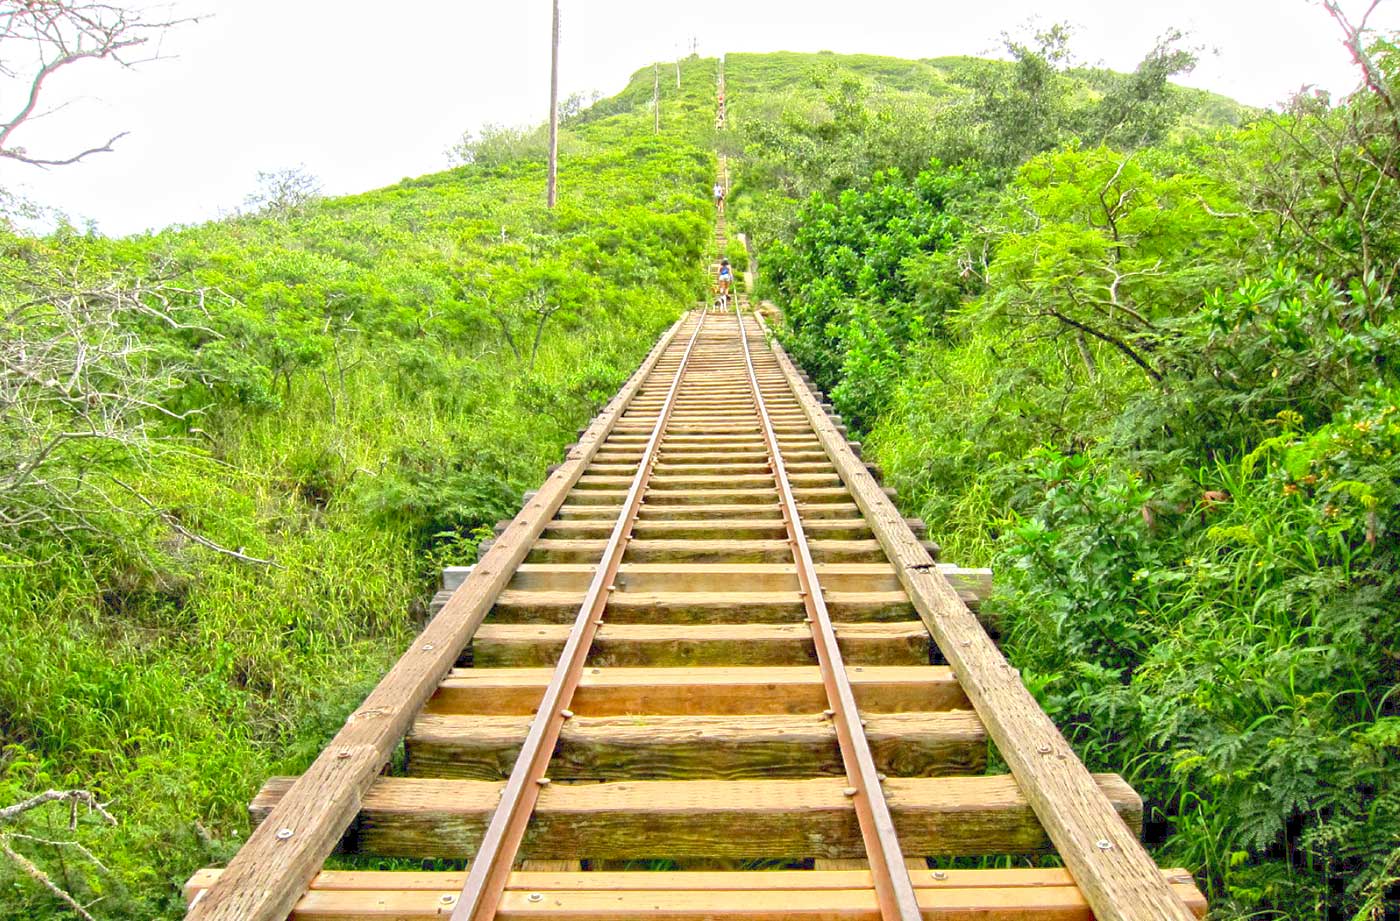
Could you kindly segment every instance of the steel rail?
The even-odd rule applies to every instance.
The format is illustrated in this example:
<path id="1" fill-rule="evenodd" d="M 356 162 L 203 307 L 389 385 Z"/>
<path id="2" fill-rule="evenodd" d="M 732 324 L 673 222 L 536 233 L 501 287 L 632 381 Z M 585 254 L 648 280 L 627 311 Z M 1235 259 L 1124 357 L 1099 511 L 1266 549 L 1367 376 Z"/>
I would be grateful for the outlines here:
<path id="1" fill-rule="evenodd" d="M 830 709 L 826 713 L 834 724 L 847 781 L 846 794 L 853 799 L 883 921 L 920 921 L 921 914 L 881 783 L 883 777 L 876 768 L 819 581 L 773 425 L 756 374 L 744 321 L 736 300 L 736 318 L 755 406 L 761 425 L 778 491 L 782 513 L 795 559 L 800 588 Z"/>
<path id="2" fill-rule="evenodd" d="M 707 315 L 702 311 L 679 363 L 608 542 L 508 780 L 472 863 L 449 921 L 492 921 L 504 893 L 519 847 L 542 788 L 550 782 L 545 774 L 564 724 L 572 715 L 568 708 L 581 679 L 583 670 L 634 526 L 656 461 L 662 436 L 671 415 L 682 380 Z"/>

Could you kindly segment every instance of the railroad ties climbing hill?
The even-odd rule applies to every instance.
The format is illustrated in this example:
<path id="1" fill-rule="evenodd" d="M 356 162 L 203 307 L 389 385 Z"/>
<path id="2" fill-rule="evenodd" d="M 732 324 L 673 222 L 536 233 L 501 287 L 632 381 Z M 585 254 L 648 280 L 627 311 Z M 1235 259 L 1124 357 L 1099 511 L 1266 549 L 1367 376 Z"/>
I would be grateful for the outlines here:
<path id="1" fill-rule="evenodd" d="M 1205 914 L 1205 902 L 1186 871 L 1157 868 L 1140 845 L 1141 800 L 1119 776 L 1090 774 L 1023 686 L 976 612 L 991 575 L 940 563 L 919 522 L 903 519 L 840 425 L 740 296 L 730 310 L 696 309 L 682 316 L 473 567 L 449 571 L 436 616 L 302 776 L 270 779 L 250 805 L 258 827 L 227 868 L 201 870 L 187 884 L 191 921 L 541 918 L 580 921 L 1023 919 L 1043 921 L 1182 921 Z M 363 858 L 406 858 L 399 866 L 457 868 L 366 870 Z"/>

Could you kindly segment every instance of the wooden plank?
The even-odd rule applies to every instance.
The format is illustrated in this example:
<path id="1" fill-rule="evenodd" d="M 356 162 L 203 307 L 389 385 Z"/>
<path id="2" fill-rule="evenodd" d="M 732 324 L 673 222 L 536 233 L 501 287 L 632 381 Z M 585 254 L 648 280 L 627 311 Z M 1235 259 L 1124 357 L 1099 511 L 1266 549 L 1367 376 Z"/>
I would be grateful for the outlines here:
<path id="1" fill-rule="evenodd" d="M 743 715 L 737 716 L 655 716 L 575 717 L 566 724 L 549 772 L 555 780 L 652 779 L 753 779 L 843 774 L 833 725 L 816 715 Z M 956 711 L 868 714 L 866 730 L 879 769 L 892 776 L 936 776 L 976 774 L 986 770 L 986 735 L 974 713 Z M 494 780 L 506 778 L 528 726 L 528 716 L 420 715 L 406 739 L 409 775 Z"/>
<path id="2" fill-rule="evenodd" d="M 718 872 L 654 871 L 513 872 L 508 888 L 525 892 L 580 891 L 634 892 L 678 891 L 821 891 L 867 889 L 872 885 L 868 870 L 854 871 L 771 870 Z M 954 869 L 917 873 L 912 880 L 917 890 L 1040 888 L 1075 885 L 1067 870 L 1056 868 L 1020 868 L 1012 869 Z M 404 871 L 326 870 L 316 875 L 311 888 L 323 891 L 458 891 L 465 879 L 466 871 Z M 184 890 L 186 900 L 210 886 L 225 871 L 218 869 L 200 869 L 187 881 Z M 1179 867 L 1159 871 L 1169 883 L 1187 886 L 1193 884 L 1190 872 Z"/>
<path id="3" fill-rule="evenodd" d="M 781 518 L 761 519 L 735 517 L 677 521 L 655 520 L 642 521 L 634 526 L 634 538 L 641 540 L 672 539 L 699 540 L 720 536 L 732 539 L 756 540 L 773 539 L 785 540 L 786 530 Z M 860 518 L 806 521 L 803 528 L 811 539 L 865 540 L 873 537 L 867 525 Z M 571 520 L 555 520 L 546 528 L 545 537 L 551 539 L 589 539 L 606 538 L 609 532 L 604 521 Z"/>
<path id="4" fill-rule="evenodd" d="M 590 651 L 589 664 L 596 666 L 799 665 L 816 663 L 810 630 L 803 624 L 768 624 L 754 623 L 696 624 L 683 622 L 663 624 L 602 624 Z M 569 631 L 568 624 L 508 624 L 487 622 L 480 627 L 473 641 L 473 665 L 478 668 L 550 666 L 558 659 Z M 929 665 L 931 638 L 920 620 L 888 623 L 837 623 L 839 644 L 846 659 L 857 665 Z"/>
<path id="5" fill-rule="evenodd" d="M 763 504 L 735 504 L 719 503 L 696 505 L 643 506 L 640 517 L 642 521 L 654 521 L 707 520 L 724 517 L 737 517 L 769 519 L 782 518 L 775 494 L 772 502 Z M 859 508 L 852 502 L 798 504 L 804 521 L 840 519 L 848 520 L 859 515 Z M 618 509 L 617 505 L 586 504 L 562 506 L 558 514 L 562 520 L 580 519 L 593 520 L 611 515 L 615 519 Z"/>
<path id="6" fill-rule="evenodd" d="M 816 666 L 758 667 L 710 667 L 690 668 L 590 668 L 584 674 L 571 709 L 581 715 L 596 716 L 633 714 L 688 715 L 819 713 L 828 705 Z M 522 715 L 534 712 L 552 670 L 544 668 L 452 669 L 426 707 L 426 712 L 495 715 Z M 964 709 L 967 703 L 950 669 L 933 666 L 856 666 L 847 668 L 860 706 L 873 712 L 901 712 Z"/>
<path id="7" fill-rule="evenodd" d="M 285 917 L 360 809 L 361 802 L 419 710 L 435 690 L 486 615 L 496 597 L 592 459 L 622 411 L 632 399 L 686 321 L 682 317 L 658 343 L 639 368 L 583 434 L 564 462 L 548 479 L 455 594 L 349 718 L 286 797 L 280 800 L 270 822 L 255 831 L 231 861 L 226 874 L 188 913 L 188 921 L 278 921 Z"/>
<path id="8" fill-rule="evenodd" d="M 830 421 L 776 340 L 770 346 L 822 444 L 898 572 L 898 576 L 987 727 L 998 750 L 1012 770 L 1058 851 L 1101 921 L 1186 921 L 1193 915 L 1164 881 L 1136 835 L 1118 819 L 1113 807 L 1053 722 L 1049 719 L 904 521 L 902 516 Z"/>
<path id="9" fill-rule="evenodd" d="M 666 890 L 661 892 L 558 890 L 539 900 L 530 897 L 539 893 L 507 891 L 495 917 L 501 921 L 528 919 L 553 919 L 573 921 L 827 921 L 880 921 L 873 890 L 771 891 Z M 922 921 L 1093 921 L 1093 914 L 1075 886 L 1047 888 L 915 890 Z M 340 891 L 312 890 L 301 899 L 290 921 L 440 921 L 455 902 L 455 891 Z M 1175 884 L 1173 888 L 1201 917 L 1206 905 L 1193 886 Z"/>
<path id="10" fill-rule="evenodd" d="M 793 592 L 644 592 L 618 593 L 610 598 L 606 616 L 612 623 L 668 623 L 683 619 L 699 623 L 729 623 L 741 620 L 758 623 L 790 622 L 804 615 L 800 596 Z M 564 592 L 508 590 L 499 595 L 492 616 L 493 620 L 512 623 L 559 623 L 576 613 L 583 591 Z M 846 621 L 896 621 L 918 616 L 906 594 L 901 590 L 890 592 L 825 592 L 824 597 L 833 616 Z M 976 612 L 981 603 L 975 595 L 960 593 L 963 600 Z"/>
<path id="11" fill-rule="evenodd" d="M 662 506 L 685 505 L 732 504 L 743 505 L 772 503 L 776 501 L 776 488 L 704 489 L 673 490 L 661 492 L 648 492 L 647 505 L 653 510 Z M 597 505 L 620 504 L 624 494 L 621 490 L 599 490 L 573 491 L 564 505 L 568 506 L 582 504 Z"/>
<path id="12" fill-rule="evenodd" d="M 668 515 L 672 506 L 715 505 L 728 504 L 744 506 L 775 503 L 777 495 L 776 488 L 748 488 L 722 489 L 679 489 L 648 492 L 647 501 L 652 511 L 664 506 Z M 573 490 L 565 503 L 565 509 L 582 505 L 593 506 L 619 506 L 626 491 L 613 489 Z M 805 505 L 830 504 L 846 504 L 850 499 L 843 487 L 803 487 L 794 489 L 795 498 Z"/>
<path id="13" fill-rule="evenodd" d="M 789 563 L 629 563 L 621 566 L 615 582 L 623 592 L 689 591 L 797 591 L 796 565 Z M 819 563 L 817 569 L 824 592 L 881 592 L 902 588 L 896 568 L 887 562 Z M 595 566 L 588 563 L 524 563 L 518 567 L 510 585 L 512 589 L 554 591 L 583 590 L 591 579 Z M 948 567 L 949 575 L 971 591 L 983 591 L 990 584 L 990 571 Z"/>
<path id="14" fill-rule="evenodd" d="M 785 539 L 634 539 L 627 545 L 628 562 L 716 562 L 779 563 L 792 558 L 791 548 Z M 536 542 L 527 558 L 528 562 L 597 562 L 607 541 L 594 539 L 563 539 L 545 538 Z M 884 555 L 874 538 L 863 540 L 814 539 L 809 541 L 815 559 L 821 562 L 884 562 Z"/>
<path id="15" fill-rule="evenodd" d="M 582 872 L 583 868 L 581 860 L 526 860 L 520 862 L 521 871 L 546 873 L 559 872 Z"/>
<path id="16" fill-rule="evenodd" d="M 766 488 L 773 486 L 772 472 L 754 473 L 709 473 L 693 472 L 664 474 L 657 472 L 648 483 L 649 489 L 654 492 L 677 490 L 704 489 Z M 580 490 L 625 488 L 630 484 L 631 476 L 593 473 L 591 469 L 578 482 L 575 488 Z M 794 486 L 799 485 L 814 487 L 838 487 L 841 481 L 833 470 L 829 473 L 801 473 L 790 476 Z"/>
<path id="17" fill-rule="evenodd" d="M 610 599 L 604 618 L 614 624 L 691 622 L 700 623 L 731 623 L 743 620 L 753 623 L 791 623 L 803 617 L 803 604 L 796 591 L 783 592 L 636 592 L 615 594 Z M 577 611 L 583 592 L 506 590 L 499 595 L 492 617 L 495 622 L 522 623 L 563 623 Z M 896 621 L 918 616 L 903 590 L 894 592 L 852 593 L 825 593 L 828 607 L 836 617 L 850 621 Z"/>
<path id="18" fill-rule="evenodd" d="M 624 592 L 687 591 L 796 591 L 799 587 L 795 565 L 779 563 L 624 563 L 613 582 Z M 834 591 L 888 591 L 900 589 L 900 584 L 893 566 L 887 563 L 842 563 L 819 566 L 823 585 Z M 560 591 L 586 588 L 596 567 L 591 564 L 549 563 L 524 563 L 517 568 L 509 587 L 515 589 Z"/>
<path id="19" fill-rule="evenodd" d="M 543 789 L 520 855 L 530 859 L 769 858 L 860 857 L 865 851 L 843 777 L 801 780 L 683 781 L 632 781 L 620 783 L 551 784 Z M 911 853 L 942 856 L 1044 853 L 1051 846 L 1029 805 L 1010 775 L 972 777 L 890 778 L 883 784 L 900 837 Z M 465 780 L 383 777 L 370 789 L 346 846 L 382 856 L 461 858 L 473 855 L 500 794 L 502 783 Z M 1141 828 L 1141 800 L 1116 774 L 1095 777 L 1106 800 L 1121 812 L 1124 821 Z M 265 785 L 250 808 L 257 822 L 280 800 L 293 778 L 274 778 Z"/>

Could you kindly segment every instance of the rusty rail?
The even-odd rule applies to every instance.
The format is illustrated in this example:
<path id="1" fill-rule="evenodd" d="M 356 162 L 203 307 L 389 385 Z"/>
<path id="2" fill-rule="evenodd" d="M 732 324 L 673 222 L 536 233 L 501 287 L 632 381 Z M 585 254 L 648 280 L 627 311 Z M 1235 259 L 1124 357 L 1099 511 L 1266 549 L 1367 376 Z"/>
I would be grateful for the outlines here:
<path id="1" fill-rule="evenodd" d="M 869 745 L 801 521 L 797 504 L 782 457 L 781 450 L 753 364 L 743 312 L 736 307 L 735 315 L 753 397 L 778 490 L 783 519 L 795 560 L 801 592 L 830 709 L 825 712 L 834 723 L 848 786 L 845 792 L 852 798 L 868 858 L 883 921 L 919 921 L 921 914 L 881 783 L 884 777 L 878 772 Z"/>
<path id="2" fill-rule="evenodd" d="M 541 788 L 550 782 L 545 774 L 565 721 L 573 716 L 569 708 L 599 626 L 656 461 L 658 450 L 689 360 L 703 328 L 706 315 L 702 311 L 684 351 L 603 554 L 589 586 L 506 785 L 480 845 L 451 916 L 451 921 L 489 921 L 494 918 L 507 884 L 514 861 Z"/>

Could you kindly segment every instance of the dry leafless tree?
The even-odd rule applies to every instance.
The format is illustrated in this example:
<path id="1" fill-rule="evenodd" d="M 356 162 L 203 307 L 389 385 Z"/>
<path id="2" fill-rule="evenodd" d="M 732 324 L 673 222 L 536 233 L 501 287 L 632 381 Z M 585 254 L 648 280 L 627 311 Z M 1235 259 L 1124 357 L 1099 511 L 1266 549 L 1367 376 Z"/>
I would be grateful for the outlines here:
<path id="1" fill-rule="evenodd" d="M 181 369 L 158 356 L 141 331 L 202 329 L 209 292 L 183 287 L 170 278 L 94 277 L 49 258 L 14 263 L 0 263 L 0 439 L 0 551 L 12 560 L 26 559 L 28 542 L 37 532 L 52 535 L 106 532 L 105 513 L 123 508 L 130 496 L 154 512 L 157 508 L 117 476 L 152 455 L 156 442 L 154 426 L 185 416 L 166 407 L 182 381 Z"/>
<path id="2" fill-rule="evenodd" d="M 110 151 L 125 132 L 114 135 L 102 143 L 74 152 L 43 154 L 27 151 L 16 136 L 27 123 L 63 108 L 66 103 L 49 105 L 47 87 L 52 77 L 61 70 L 86 61 L 108 61 L 125 68 L 160 58 L 159 39 L 169 28 L 195 20 L 151 17 L 137 8 L 92 0 L 0 0 L 0 78 L 6 79 L 15 98 L 7 102 L 0 96 L 0 110 L 11 113 L 0 125 L 0 157 L 44 168 L 75 163 L 93 154 Z"/>
<path id="3" fill-rule="evenodd" d="M 258 172 L 257 190 L 245 199 L 245 206 L 253 211 L 285 217 L 322 197 L 320 181 L 302 165 L 294 167 Z"/>

